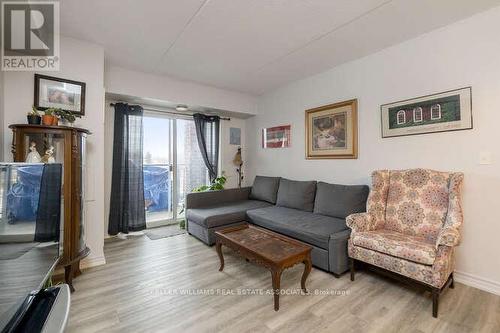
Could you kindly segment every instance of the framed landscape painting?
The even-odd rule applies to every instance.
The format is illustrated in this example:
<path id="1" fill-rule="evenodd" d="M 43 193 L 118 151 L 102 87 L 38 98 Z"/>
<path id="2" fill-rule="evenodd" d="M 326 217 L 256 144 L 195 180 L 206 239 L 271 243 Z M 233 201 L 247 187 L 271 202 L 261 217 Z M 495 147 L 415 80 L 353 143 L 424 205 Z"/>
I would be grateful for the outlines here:
<path id="1" fill-rule="evenodd" d="M 45 110 L 49 108 L 59 108 L 70 112 L 76 115 L 83 116 L 85 113 L 85 94 L 86 84 L 82 82 L 47 76 L 45 75 L 35 74 L 34 97 L 34 106 L 40 110 Z"/>
<path id="2" fill-rule="evenodd" d="M 467 87 L 442 93 L 381 105 L 382 138 L 400 136 L 422 134 L 439 132 L 472 129 L 472 100 L 471 87 Z"/>
<path id="3" fill-rule="evenodd" d="M 357 159 L 357 100 L 353 99 L 308 110 L 307 109 L 305 115 L 306 137 L 306 159 Z"/>
<path id="4" fill-rule="evenodd" d="M 262 148 L 286 148 L 290 147 L 291 141 L 290 143 L 291 137 L 291 125 L 282 125 L 284 126 L 279 126 L 268 128 L 264 128 L 262 131 Z"/>

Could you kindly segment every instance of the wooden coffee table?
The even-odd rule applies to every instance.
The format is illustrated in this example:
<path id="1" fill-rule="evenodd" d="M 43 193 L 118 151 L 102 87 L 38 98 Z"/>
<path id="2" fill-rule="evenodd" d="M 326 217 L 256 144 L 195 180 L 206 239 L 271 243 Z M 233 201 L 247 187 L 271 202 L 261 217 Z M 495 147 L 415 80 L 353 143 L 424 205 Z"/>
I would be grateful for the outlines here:
<path id="1" fill-rule="evenodd" d="M 279 299 L 281 275 L 284 269 L 291 267 L 299 263 L 304 263 L 304 270 L 301 280 L 301 287 L 304 292 L 307 292 L 305 285 L 306 280 L 311 270 L 312 265 L 311 260 L 311 253 L 312 247 L 303 243 L 285 236 L 269 231 L 265 229 L 246 224 L 222 229 L 215 232 L 216 238 L 216 248 L 220 261 L 220 266 L 219 271 L 222 271 L 224 267 L 224 260 L 221 248 L 223 245 L 231 249 L 249 261 L 253 262 L 270 270 L 272 277 L 272 284 L 274 296 L 274 307 L 275 311 L 279 311 Z"/>

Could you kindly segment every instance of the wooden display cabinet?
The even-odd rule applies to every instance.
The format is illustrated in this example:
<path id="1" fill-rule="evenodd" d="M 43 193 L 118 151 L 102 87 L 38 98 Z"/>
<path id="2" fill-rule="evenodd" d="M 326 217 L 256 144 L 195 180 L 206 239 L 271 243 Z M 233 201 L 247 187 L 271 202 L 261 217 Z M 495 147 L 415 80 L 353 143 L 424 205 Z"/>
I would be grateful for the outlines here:
<path id="1" fill-rule="evenodd" d="M 86 138 L 90 133 L 87 129 L 63 126 L 55 126 L 15 124 L 8 127 L 13 130 L 12 153 L 15 162 L 25 162 L 31 142 L 35 142 L 38 153 L 43 157 L 45 153 L 51 146 L 55 149 L 53 155 L 55 162 L 63 165 L 62 211 L 61 213 L 62 219 L 61 223 L 62 233 L 61 245 L 62 253 L 59 266 L 64 268 L 66 282 L 73 292 L 72 279 L 80 274 L 80 260 L 87 256 L 90 251 L 85 242 L 84 190 L 85 180 L 85 158 Z"/>

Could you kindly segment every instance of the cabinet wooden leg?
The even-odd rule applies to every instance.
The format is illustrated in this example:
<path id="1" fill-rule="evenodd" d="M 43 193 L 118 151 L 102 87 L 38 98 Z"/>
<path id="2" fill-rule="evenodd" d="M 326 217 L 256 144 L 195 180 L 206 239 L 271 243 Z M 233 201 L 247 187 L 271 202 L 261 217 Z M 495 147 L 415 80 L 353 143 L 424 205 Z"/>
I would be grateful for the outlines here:
<path id="1" fill-rule="evenodd" d="M 272 276 L 272 282 L 274 297 L 274 310 L 277 311 L 279 310 L 279 301 L 280 287 L 280 283 L 281 275 L 282 271 L 273 271 L 271 272 Z"/>
<path id="2" fill-rule="evenodd" d="M 71 264 L 64 267 L 65 273 L 65 279 L 66 285 L 67 283 L 69 287 L 71 292 L 74 292 L 75 290 L 72 283 L 73 277 L 73 265 Z"/>

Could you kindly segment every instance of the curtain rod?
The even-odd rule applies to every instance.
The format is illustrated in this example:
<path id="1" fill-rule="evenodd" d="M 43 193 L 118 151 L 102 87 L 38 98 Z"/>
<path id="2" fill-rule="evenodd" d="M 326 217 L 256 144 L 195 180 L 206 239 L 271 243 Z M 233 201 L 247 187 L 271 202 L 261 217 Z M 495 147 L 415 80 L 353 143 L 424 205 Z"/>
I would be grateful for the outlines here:
<path id="1" fill-rule="evenodd" d="M 189 114 L 185 113 L 170 111 L 155 109 L 144 107 L 141 106 L 144 110 L 149 111 L 166 114 L 181 115 L 188 116 L 192 116 L 193 114 L 191 111 Z M 232 118 L 226 117 L 218 117 L 222 120 L 230 121 L 231 119 Z M 111 103 L 108 105 L 113 106 L 115 105 L 115 103 Z"/>

